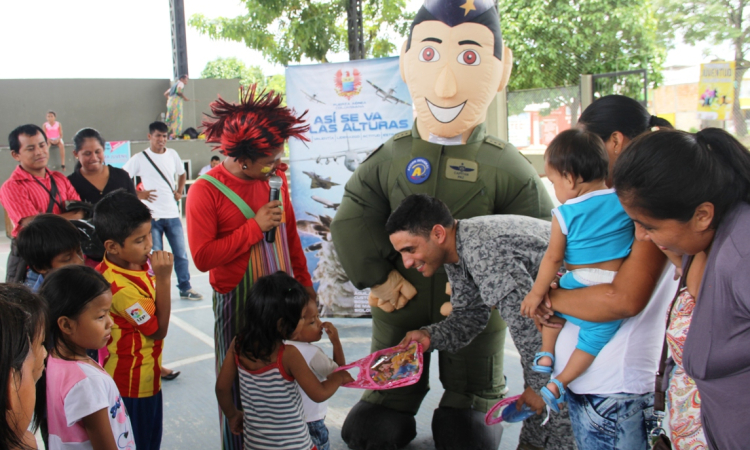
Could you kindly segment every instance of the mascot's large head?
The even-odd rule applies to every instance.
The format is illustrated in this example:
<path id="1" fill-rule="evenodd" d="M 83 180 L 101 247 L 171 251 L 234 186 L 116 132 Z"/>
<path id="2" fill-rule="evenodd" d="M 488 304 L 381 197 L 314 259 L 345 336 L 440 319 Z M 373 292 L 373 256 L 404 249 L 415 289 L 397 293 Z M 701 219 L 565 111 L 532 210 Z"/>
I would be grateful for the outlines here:
<path id="1" fill-rule="evenodd" d="M 485 120 L 488 107 L 495 95 L 506 86 L 512 69 L 512 52 L 503 46 L 499 19 L 494 0 L 425 0 L 412 25 L 409 38 L 402 48 L 400 59 L 401 75 L 408 87 L 417 111 L 417 124 L 422 139 L 427 139 L 426 132 L 443 137 L 468 136 L 474 128 Z"/>

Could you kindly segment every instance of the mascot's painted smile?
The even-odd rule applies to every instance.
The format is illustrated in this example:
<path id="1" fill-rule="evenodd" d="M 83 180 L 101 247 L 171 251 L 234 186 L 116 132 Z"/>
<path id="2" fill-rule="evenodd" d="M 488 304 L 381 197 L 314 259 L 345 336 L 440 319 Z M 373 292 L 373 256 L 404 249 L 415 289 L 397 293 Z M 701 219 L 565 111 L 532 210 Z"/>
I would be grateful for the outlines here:
<path id="1" fill-rule="evenodd" d="M 440 107 L 430 102 L 429 100 L 425 99 L 429 109 L 436 120 L 442 123 L 449 123 L 453 121 L 460 114 L 467 102 L 465 101 L 459 105 L 454 107 L 446 108 Z"/>

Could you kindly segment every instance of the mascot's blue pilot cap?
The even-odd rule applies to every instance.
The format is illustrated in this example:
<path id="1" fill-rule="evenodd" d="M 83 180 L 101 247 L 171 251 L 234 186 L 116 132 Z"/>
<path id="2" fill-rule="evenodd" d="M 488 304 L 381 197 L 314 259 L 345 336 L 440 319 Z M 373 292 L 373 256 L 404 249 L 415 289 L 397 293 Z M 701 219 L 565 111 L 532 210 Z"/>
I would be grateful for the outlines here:
<path id="1" fill-rule="evenodd" d="M 495 38 L 494 47 L 494 56 L 502 61 L 502 34 L 500 26 L 499 17 L 494 0 L 425 0 L 424 4 L 417 13 L 411 26 L 409 38 L 407 42 L 407 52 L 411 47 L 411 34 L 415 26 L 425 21 L 436 20 L 452 27 L 465 23 L 475 23 L 486 26 L 493 34 Z"/>

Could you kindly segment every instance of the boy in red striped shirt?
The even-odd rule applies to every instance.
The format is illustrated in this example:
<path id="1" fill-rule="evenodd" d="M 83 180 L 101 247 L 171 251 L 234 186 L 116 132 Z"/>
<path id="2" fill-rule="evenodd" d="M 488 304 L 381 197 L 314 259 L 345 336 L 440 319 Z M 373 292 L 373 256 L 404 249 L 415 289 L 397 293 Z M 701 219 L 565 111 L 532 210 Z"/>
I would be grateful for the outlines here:
<path id="1" fill-rule="evenodd" d="M 163 251 L 154 251 L 152 255 L 151 219 L 150 210 L 136 197 L 121 189 L 107 195 L 96 205 L 93 219 L 97 234 L 105 247 L 105 257 L 97 269 L 111 284 L 113 300 L 110 313 L 113 319 L 112 336 L 106 347 L 110 354 L 103 359 L 105 369 L 114 379 L 130 416 L 136 447 L 140 450 L 158 449 L 161 443 L 162 429 L 161 358 L 164 338 L 167 334 L 171 309 L 171 291 L 170 282 L 173 263 L 173 254 Z M 149 254 L 153 275 L 149 273 Z"/>

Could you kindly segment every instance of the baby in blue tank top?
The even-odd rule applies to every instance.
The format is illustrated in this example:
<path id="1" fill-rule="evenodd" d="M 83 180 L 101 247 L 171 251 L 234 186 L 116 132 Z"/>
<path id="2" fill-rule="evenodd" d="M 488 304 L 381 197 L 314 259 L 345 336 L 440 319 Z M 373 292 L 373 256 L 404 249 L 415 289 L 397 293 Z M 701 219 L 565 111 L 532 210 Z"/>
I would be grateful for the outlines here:
<path id="1" fill-rule="evenodd" d="M 555 190 L 555 194 L 562 205 L 552 211 L 552 230 L 549 246 L 543 258 L 534 286 L 521 304 L 521 314 L 533 318 L 537 308 L 543 300 L 563 263 L 568 270 L 558 284 L 565 289 L 574 289 L 612 282 L 624 258 L 629 255 L 634 239 L 634 224 L 622 208 L 615 191 L 606 187 L 609 159 L 604 144 L 598 136 L 578 129 L 571 129 L 558 134 L 545 151 L 545 171 Z M 580 327 L 577 346 L 564 370 L 541 391 L 544 401 L 553 411 L 558 412 L 560 404 L 565 402 L 565 387 L 589 368 L 600 351 L 614 335 L 621 324 L 621 320 L 602 323 L 590 322 L 556 312 L 550 322 L 562 324 L 569 321 Z M 555 344 L 561 328 L 544 327 L 542 331 L 542 350 L 535 357 L 533 370 L 543 373 L 553 373 Z"/>

